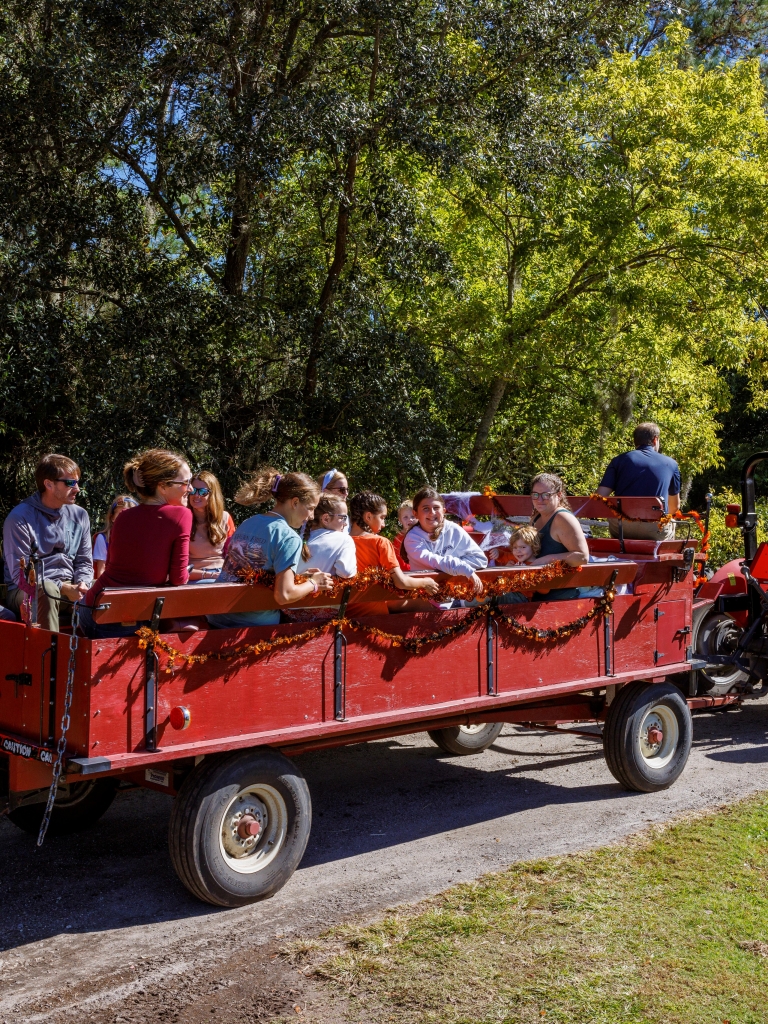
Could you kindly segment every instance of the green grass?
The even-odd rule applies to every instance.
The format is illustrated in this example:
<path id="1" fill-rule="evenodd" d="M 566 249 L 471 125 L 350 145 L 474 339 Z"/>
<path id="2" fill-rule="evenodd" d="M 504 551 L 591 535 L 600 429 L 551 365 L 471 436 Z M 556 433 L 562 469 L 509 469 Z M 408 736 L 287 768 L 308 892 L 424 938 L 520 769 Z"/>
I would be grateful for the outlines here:
<path id="1" fill-rule="evenodd" d="M 376 924 L 335 929 L 314 942 L 294 943 L 285 954 L 340 998 L 352 1020 L 456 1024 L 553 1022 L 569 1024 L 766 1024 L 768 1011 L 768 801 L 764 795 L 705 816 L 652 830 L 623 844 L 580 855 L 522 864 L 459 887 L 412 908 L 391 912 Z"/>

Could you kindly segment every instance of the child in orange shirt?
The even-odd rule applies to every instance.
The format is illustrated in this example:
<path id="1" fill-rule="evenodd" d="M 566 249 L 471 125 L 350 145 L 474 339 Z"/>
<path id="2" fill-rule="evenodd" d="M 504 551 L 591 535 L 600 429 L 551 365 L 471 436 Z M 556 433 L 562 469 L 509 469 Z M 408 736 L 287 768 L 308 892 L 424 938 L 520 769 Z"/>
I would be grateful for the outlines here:
<path id="1" fill-rule="evenodd" d="M 407 575 L 401 569 L 392 542 L 380 535 L 386 521 L 387 505 L 381 496 L 371 492 L 362 492 L 353 496 L 349 503 L 349 511 L 352 522 L 350 533 L 355 543 L 357 558 L 357 570 L 360 574 L 366 567 L 377 566 L 390 570 L 392 583 L 404 590 L 424 589 L 428 594 L 435 594 L 440 586 L 433 578 Z M 386 601 L 365 601 L 364 593 L 361 599 L 350 601 L 349 611 L 365 615 L 385 615 L 390 612 Z M 393 600 L 397 600 L 397 596 L 393 594 Z"/>

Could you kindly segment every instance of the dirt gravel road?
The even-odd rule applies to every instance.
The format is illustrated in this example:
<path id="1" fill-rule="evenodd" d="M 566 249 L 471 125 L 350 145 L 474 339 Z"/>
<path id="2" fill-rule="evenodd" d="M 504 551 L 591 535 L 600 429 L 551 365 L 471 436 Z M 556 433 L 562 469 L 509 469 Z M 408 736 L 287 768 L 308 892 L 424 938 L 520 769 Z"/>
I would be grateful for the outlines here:
<path id="1" fill-rule="evenodd" d="M 601 845 L 686 811 L 715 806 L 768 787 L 768 701 L 737 710 L 696 714 L 694 748 L 685 774 L 672 789 L 655 795 L 622 792 L 607 770 L 599 743 L 581 736 L 534 733 L 509 725 L 490 750 L 468 759 L 442 755 L 423 734 L 302 756 L 297 759 L 309 782 L 314 810 L 312 836 L 301 868 L 277 897 L 247 908 L 225 911 L 202 906 L 185 891 L 172 872 L 165 841 L 171 799 L 145 790 L 122 793 L 98 825 L 80 836 L 48 839 L 41 853 L 34 850 L 34 841 L 4 819 L 0 823 L 0 882 L 3 911 L 0 920 L 0 1020 L 20 1024 L 90 1020 L 102 1024 L 128 1024 L 263 1021 L 285 1014 L 320 1016 L 322 994 L 273 955 L 287 937 L 310 935 L 338 922 L 373 914 L 395 904 L 412 901 L 517 861 Z"/>

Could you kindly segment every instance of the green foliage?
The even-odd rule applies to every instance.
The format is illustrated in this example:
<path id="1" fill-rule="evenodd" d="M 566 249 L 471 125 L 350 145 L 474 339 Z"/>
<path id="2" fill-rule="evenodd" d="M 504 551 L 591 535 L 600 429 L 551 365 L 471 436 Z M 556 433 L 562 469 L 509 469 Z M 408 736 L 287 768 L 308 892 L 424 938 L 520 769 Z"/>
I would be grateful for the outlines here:
<path id="1" fill-rule="evenodd" d="M 520 488 L 533 470 L 550 466 L 563 470 L 574 489 L 596 486 L 606 460 L 628 445 L 629 421 L 655 418 L 663 425 L 665 450 L 678 459 L 687 478 L 720 461 L 716 414 L 728 407 L 729 395 L 720 370 L 746 364 L 761 367 L 768 335 L 760 304 L 764 234 L 765 157 L 768 139 L 758 65 L 747 62 L 713 70 L 685 65 L 686 33 L 670 26 L 665 43 L 641 58 L 617 54 L 541 102 L 541 129 L 563 171 L 540 171 L 520 181 L 517 167 L 498 158 L 494 139 L 446 181 L 426 175 L 422 184 L 434 217 L 434 230 L 446 243 L 462 285 L 459 292 L 435 285 L 431 307 L 411 313 L 413 327 L 433 347 L 450 337 L 445 361 L 460 362 L 479 395 L 485 392 L 488 438 L 477 436 L 466 475 Z"/>
<path id="2" fill-rule="evenodd" d="M 142 446 L 165 443 L 219 472 L 229 493 L 243 474 L 264 460 L 317 472 L 333 464 L 393 499 L 426 481 L 450 488 L 475 478 L 519 488 L 534 468 L 557 465 L 577 489 L 594 485 L 605 460 L 627 445 L 630 421 L 652 415 L 665 427 L 665 445 L 690 475 L 721 464 L 717 431 L 731 398 L 726 371 L 742 376 L 756 408 L 765 390 L 762 249 L 766 128 L 758 64 L 734 60 L 760 49 L 764 5 L 751 5 L 741 22 L 720 3 L 701 3 L 686 14 L 692 40 L 665 13 L 631 0 L 494 0 L 446 6 L 376 0 L 220 5 L 171 0 L 12 2 L 0 14 L 0 513 L 29 491 L 33 461 L 43 449 L 65 450 L 82 462 L 94 513 L 118 484 L 121 461 Z"/>
<path id="3" fill-rule="evenodd" d="M 715 569 L 732 560 L 744 557 L 744 540 L 741 530 L 725 527 L 726 504 L 742 505 L 740 495 L 732 489 L 726 488 L 713 493 L 710 518 L 710 538 L 709 567 Z M 768 539 L 768 497 L 756 498 L 757 526 L 757 539 L 759 544 Z"/>

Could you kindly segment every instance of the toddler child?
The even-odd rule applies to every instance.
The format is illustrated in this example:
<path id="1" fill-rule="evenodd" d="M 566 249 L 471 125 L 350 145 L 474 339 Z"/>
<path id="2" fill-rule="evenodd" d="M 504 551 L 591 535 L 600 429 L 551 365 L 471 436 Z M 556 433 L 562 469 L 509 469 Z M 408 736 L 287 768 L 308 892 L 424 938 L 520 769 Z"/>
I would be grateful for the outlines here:
<path id="1" fill-rule="evenodd" d="M 397 513 L 397 517 L 400 528 L 400 532 L 393 538 L 392 543 L 397 558 L 401 568 L 406 572 L 410 571 L 410 566 L 406 559 L 403 558 L 402 545 L 405 536 L 409 529 L 418 522 L 413 510 L 413 502 L 409 499 L 402 502 L 398 508 Z"/>

